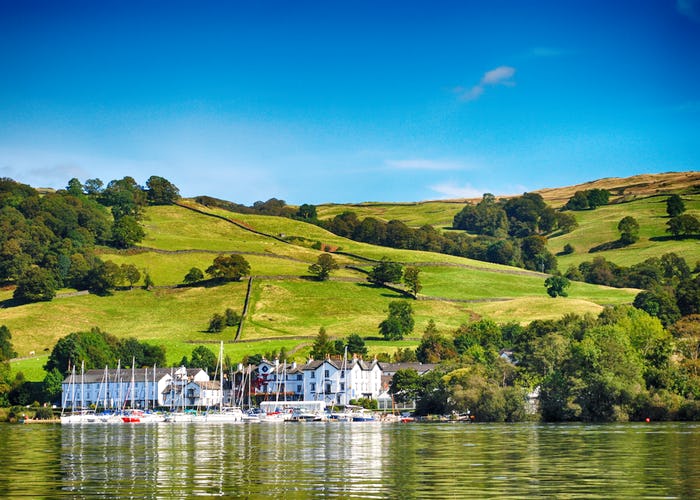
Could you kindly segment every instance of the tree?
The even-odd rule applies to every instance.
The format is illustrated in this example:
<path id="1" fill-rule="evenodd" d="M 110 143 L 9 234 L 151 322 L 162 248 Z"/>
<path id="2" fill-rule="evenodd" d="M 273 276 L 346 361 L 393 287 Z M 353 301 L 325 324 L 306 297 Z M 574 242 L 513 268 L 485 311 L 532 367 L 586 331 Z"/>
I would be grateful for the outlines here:
<path id="1" fill-rule="evenodd" d="M 130 288 L 133 288 L 133 285 L 141 279 L 141 275 L 137 267 L 133 264 L 122 264 L 120 267 L 120 274 L 123 279 L 129 283 Z"/>
<path id="2" fill-rule="evenodd" d="M 146 183 L 147 189 L 147 198 L 149 203 L 153 205 L 165 205 L 172 204 L 180 198 L 179 189 L 165 178 L 157 176 L 150 176 Z"/>
<path id="3" fill-rule="evenodd" d="M 667 213 L 670 218 L 676 217 L 684 213 L 686 209 L 685 205 L 681 197 L 677 194 L 672 194 L 667 198 L 666 203 L 666 209 Z"/>
<path id="4" fill-rule="evenodd" d="M 184 284 L 192 284 L 200 281 L 204 279 L 204 275 L 202 271 L 196 267 L 192 267 L 189 271 L 185 276 L 183 280 Z"/>
<path id="5" fill-rule="evenodd" d="M 72 196 L 78 197 L 83 195 L 83 186 L 77 178 L 71 178 L 67 184 L 66 191 Z"/>
<path id="6" fill-rule="evenodd" d="M 336 353 L 334 343 L 330 339 L 324 327 L 321 327 L 311 349 L 310 356 L 315 359 L 324 359 L 328 356 Z"/>
<path id="7" fill-rule="evenodd" d="M 413 295 L 415 299 L 422 288 L 419 276 L 420 272 L 420 269 L 414 266 L 407 266 L 404 271 L 403 280 L 406 285 Z"/>
<path id="8" fill-rule="evenodd" d="M 456 357 L 456 352 L 453 343 L 448 339 L 439 333 L 434 321 L 430 319 L 427 325 L 420 343 L 415 352 L 417 360 L 423 363 L 439 363 L 442 361 Z"/>
<path id="9" fill-rule="evenodd" d="M 570 210 L 585 210 L 589 208 L 589 203 L 587 195 L 584 191 L 576 191 L 573 197 L 568 200 L 564 207 L 565 209 Z"/>
<path id="10" fill-rule="evenodd" d="M 365 342 L 359 334 L 353 333 L 355 334 L 350 334 L 347 338 L 347 343 L 346 343 L 348 354 L 356 354 L 360 356 L 365 356 L 368 354 L 368 350 L 365 344 Z"/>
<path id="11" fill-rule="evenodd" d="M 214 278 L 226 281 L 240 281 L 242 277 L 248 275 L 250 272 L 250 266 L 247 260 L 239 254 L 232 254 L 228 256 L 220 255 L 215 258 L 213 264 L 205 271 Z"/>
<path id="12" fill-rule="evenodd" d="M 59 370 L 54 368 L 47 373 L 43 380 L 43 392 L 49 401 L 55 401 L 56 399 L 60 399 L 60 395 L 62 391 L 62 387 L 63 377 Z"/>
<path id="13" fill-rule="evenodd" d="M 635 298 L 633 304 L 635 308 L 644 310 L 650 315 L 658 318 L 664 326 L 669 326 L 679 319 L 681 316 L 678 306 L 671 292 L 659 287 L 652 290 L 645 290 L 639 293 Z"/>
<path id="14" fill-rule="evenodd" d="M 146 290 L 152 290 L 155 286 L 155 284 L 150 275 L 148 272 L 145 272 L 143 288 Z"/>
<path id="15" fill-rule="evenodd" d="M 119 279 L 120 269 L 113 261 L 107 261 L 103 262 L 97 259 L 94 266 L 89 270 L 85 279 L 85 283 L 89 291 L 97 295 L 107 295 L 114 289 Z"/>
<path id="16" fill-rule="evenodd" d="M 415 401 L 422 388 L 421 378 L 417 371 L 412 368 L 397 370 L 393 377 L 390 385 L 389 392 L 397 402 L 406 403 Z"/>
<path id="17" fill-rule="evenodd" d="M 410 303 L 401 299 L 400 301 L 393 301 L 389 303 L 389 310 L 388 317 L 380 323 L 379 328 L 380 333 L 388 340 L 401 340 L 406 335 L 412 333 L 414 326 L 413 311 Z"/>
<path id="18" fill-rule="evenodd" d="M 700 234 L 700 221 L 692 215 L 688 214 L 684 214 L 671 218 L 666 224 L 668 227 L 666 231 L 676 237 L 683 236 L 689 236 L 695 234 Z"/>
<path id="19" fill-rule="evenodd" d="M 98 177 L 93 179 L 87 179 L 85 182 L 83 187 L 85 192 L 88 196 L 97 197 L 102 191 L 103 186 L 103 182 Z"/>
<path id="20" fill-rule="evenodd" d="M 28 302 L 51 301 L 55 296 L 58 284 L 53 274 L 49 270 L 33 266 L 26 270 L 24 274 L 18 280 L 16 289 L 13 293 L 13 298 L 21 302 Z"/>
<path id="21" fill-rule="evenodd" d="M 310 204 L 302 204 L 299 208 L 297 212 L 297 217 L 304 220 L 308 220 L 312 221 L 317 219 L 317 211 L 315 206 Z"/>
<path id="22" fill-rule="evenodd" d="M 569 233 L 578 227 L 578 223 L 574 215 L 572 214 L 561 212 L 556 212 L 556 220 L 557 226 L 561 231 L 563 233 Z"/>
<path id="23" fill-rule="evenodd" d="M 241 316 L 232 309 L 227 307 L 224 314 L 225 322 L 226 326 L 235 326 L 239 324 L 241 320 Z"/>
<path id="24" fill-rule="evenodd" d="M 629 245 L 634 243 L 639 240 L 639 225 L 635 218 L 630 216 L 627 216 L 620 220 L 617 227 L 620 234 L 620 241 L 625 245 Z"/>
<path id="25" fill-rule="evenodd" d="M 209 325 L 207 331 L 211 333 L 217 333 L 222 332 L 226 325 L 226 320 L 224 316 L 218 313 L 214 313 L 209 321 Z"/>
<path id="26" fill-rule="evenodd" d="M 194 368 L 199 368 L 203 369 L 209 373 L 213 373 L 215 371 L 217 364 L 217 357 L 211 350 L 204 346 L 201 345 L 194 348 L 189 361 L 189 365 Z"/>
<path id="27" fill-rule="evenodd" d="M 331 254 L 327 253 L 319 255 L 316 263 L 310 265 L 308 269 L 310 273 L 314 274 L 319 281 L 324 281 L 328 279 L 331 271 L 338 269 L 339 266 Z"/>
<path id="28" fill-rule="evenodd" d="M 125 215 L 115 220 L 115 222 L 112 228 L 112 244 L 117 248 L 121 248 L 123 249 L 131 247 L 145 238 L 145 232 L 134 216 L 129 215 Z"/>
<path id="29" fill-rule="evenodd" d="M 544 286 L 547 288 L 547 292 L 550 297 L 555 298 L 558 296 L 566 297 L 569 294 L 565 291 L 570 285 L 570 281 L 566 278 L 562 276 L 549 276 L 545 281 Z"/>
<path id="30" fill-rule="evenodd" d="M 369 273 L 367 280 L 377 285 L 382 285 L 386 283 L 398 283 L 402 277 L 402 267 L 400 263 L 394 262 L 387 257 L 382 257 L 380 261 L 375 265 Z"/>
<path id="31" fill-rule="evenodd" d="M 534 270 L 542 272 L 550 272 L 556 270 L 557 264 L 556 259 L 546 247 L 547 241 L 543 236 L 535 235 L 524 238 L 521 242 L 521 253 L 523 264 L 526 269 Z"/>
<path id="32" fill-rule="evenodd" d="M 3 324 L 0 328 L 0 362 L 7 361 L 17 356 L 17 352 L 13 349 L 11 341 L 12 336 L 10 331 L 8 327 Z"/>

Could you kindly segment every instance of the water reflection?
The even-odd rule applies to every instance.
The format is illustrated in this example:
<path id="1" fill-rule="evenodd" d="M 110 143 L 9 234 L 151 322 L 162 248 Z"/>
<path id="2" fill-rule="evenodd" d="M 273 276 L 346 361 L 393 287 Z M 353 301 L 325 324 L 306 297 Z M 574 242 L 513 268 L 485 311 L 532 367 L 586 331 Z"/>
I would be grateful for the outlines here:
<path id="1" fill-rule="evenodd" d="M 334 497 L 339 498 L 519 498 L 531 496 L 633 498 L 694 497 L 700 489 L 700 424 L 532 425 L 395 425 L 342 423 L 300 424 L 195 424 L 28 426 L 0 425 L 0 442 L 8 458 L 0 463 L 0 494 L 10 497 L 122 497 L 163 498 L 201 496 L 249 498 L 279 496 L 286 498 Z"/>

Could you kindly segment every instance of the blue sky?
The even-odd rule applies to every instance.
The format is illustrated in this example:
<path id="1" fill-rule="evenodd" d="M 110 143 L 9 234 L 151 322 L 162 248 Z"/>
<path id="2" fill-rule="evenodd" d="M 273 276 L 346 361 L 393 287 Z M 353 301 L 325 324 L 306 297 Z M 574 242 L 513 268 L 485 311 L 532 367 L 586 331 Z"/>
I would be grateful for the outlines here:
<path id="1" fill-rule="evenodd" d="M 206 194 L 246 204 L 275 197 L 292 204 L 334 202 L 407 201 L 478 196 L 485 192 L 508 194 L 573 184 L 604 177 L 700 169 L 700 0 L 561 1 L 399 1 L 93 2 L 0 1 L 0 175 L 39 187 L 64 187 L 70 178 L 111 180 L 130 175 L 143 184 L 151 174 L 168 178 L 187 196 Z"/>

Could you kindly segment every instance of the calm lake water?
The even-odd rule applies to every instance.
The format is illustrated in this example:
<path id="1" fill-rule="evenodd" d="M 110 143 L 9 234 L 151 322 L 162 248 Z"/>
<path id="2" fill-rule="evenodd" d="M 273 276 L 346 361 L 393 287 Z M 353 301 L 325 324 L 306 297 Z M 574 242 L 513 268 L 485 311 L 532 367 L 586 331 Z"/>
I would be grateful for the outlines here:
<path id="1" fill-rule="evenodd" d="M 0 425 L 0 444 L 4 455 L 0 465 L 0 496 L 42 498 L 179 498 L 199 495 L 247 498 L 277 497 L 286 498 L 334 497 L 339 498 L 518 498 L 538 496 L 562 498 L 700 498 L 700 423 L 672 423 L 588 425 L 489 424 L 265 423 L 208 425 L 190 424 L 81 425 Z"/>

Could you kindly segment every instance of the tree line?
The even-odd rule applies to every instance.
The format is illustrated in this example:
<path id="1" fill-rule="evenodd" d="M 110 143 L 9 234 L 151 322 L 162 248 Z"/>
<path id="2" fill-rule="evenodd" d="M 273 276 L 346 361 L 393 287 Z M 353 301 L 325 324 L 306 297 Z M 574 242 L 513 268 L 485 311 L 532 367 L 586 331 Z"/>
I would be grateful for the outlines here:
<path id="1" fill-rule="evenodd" d="M 398 371 L 389 390 L 398 401 L 416 401 L 418 414 L 472 413 L 478 421 L 518 421 L 537 418 L 547 421 L 611 421 L 652 419 L 657 420 L 700 420 L 700 316 L 688 316 L 666 329 L 657 318 L 631 306 L 618 306 L 605 309 L 598 317 L 569 315 L 558 320 L 534 321 L 527 326 L 512 323 L 500 325 L 485 319 L 461 326 L 450 334 L 440 333 L 431 320 L 416 351 L 417 360 L 426 363 L 439 363 L 435 370 L 423 376 L 411 369 Z"/>
<path id="2" fill-rule="evenodd" d="M 95 246 L 103 245 L 121 249 L 130 247 L 139 242 L 145 235 L 140 223 L 145 206 L 171 203 L 179 197 L 179 189 L 163 177 L 151 176 L 143 188 L 131 177 L 110 181 L 105 188 L 101 179 L 88 179 L 84 184 L 74 177 L 63 190 L 42 194 L 32 187 L 7 178 L 0 179 L 0 282 L 16 285 L 14 299 L 20 302 L 32 302 L 52 299 L 57 289 L 67 287 L 101 293 L 121 283 L 127 283 L 131 286 L 141 278 L 137 270 L 103 261 L 95 252 Z"/>

